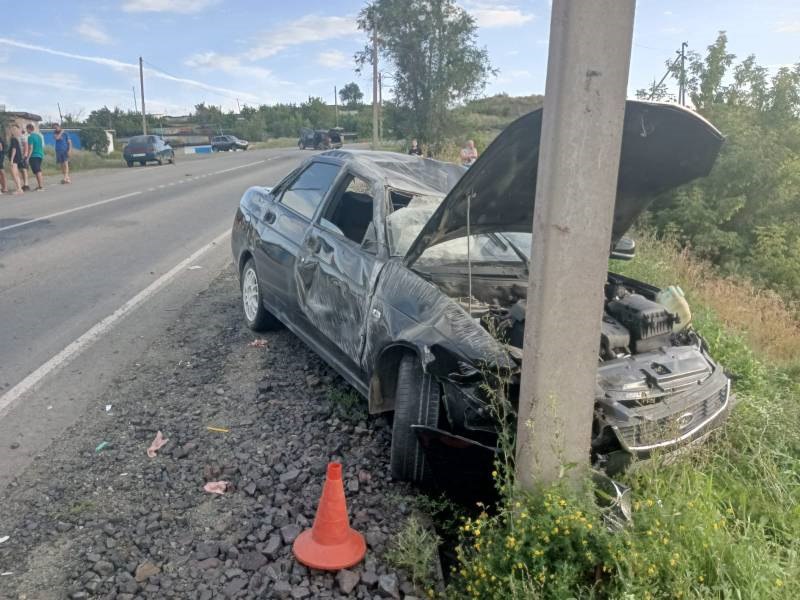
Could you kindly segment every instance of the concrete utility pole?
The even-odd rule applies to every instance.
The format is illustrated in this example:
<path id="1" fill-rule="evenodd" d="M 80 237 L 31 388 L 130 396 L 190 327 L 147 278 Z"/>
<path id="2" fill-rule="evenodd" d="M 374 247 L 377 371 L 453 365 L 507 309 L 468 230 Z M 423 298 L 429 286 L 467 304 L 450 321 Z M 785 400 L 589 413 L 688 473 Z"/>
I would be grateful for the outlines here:
<path id="1" fill-rule="evenodd" d="M 373 11 L 373 23 L 372 21 L 373 33 L 372 61 L 373 69 L 373 98 L 372 149 L 377 150 L 379 141 L 378 134 L 379 121 L 378 112 L 378 87 L 379 83 L 378 78 L 378 39 L 375 21 L 374 8 Z"/>
<path id="2" fill-rule="evenodd" d="M 334 94 L 335 116 L 335 126 L 338 127 L 339 123 L 338 101 L 337 87 L 335 85 L 334 88 Z"/>
<path id="3" fill-rule="evenodd" d="M 565 465 L 578 465 L 566 471 L 571 480 L 578 483 L 588 470 L 603 302 L 603 287 L 607 272 L 632 39 L 635 0 L 593 0 L 589 2 L 553 0 L 548 65 L 534 214 L 530 274 L 528 289 L 523 366 L 517 429 L 516 472 L 518 485 L 529 490 L 560 478 Z"/>
<path id="4" fill-rule="evenodd" d="M 679 104 L 682 106 L 686 106 L 686 100 L 685 95 L 686 87 L 685 64 L 685 50 L 689 43 L 683 41 L 681 45 L 680 55 L 681 67 L 679 85 Z"/>
<path id="5" fill-rule="evenodd" d="M 147 135 L 147 129 L 146 114 L 144 93 L 143 72 L 143 60 L 141 56 L 139 58 L 140 82 L 141 96 L 142 114 L 142 118 L 143 134 Z"/>
<path id="6" fill-rule="evenodd" d="M 132 86 L 132 92 L 133 96 L 134 104 L 135 111 L 133 112 L 138 112 L 138 105 L 135 90 L 135 86 Z"/>

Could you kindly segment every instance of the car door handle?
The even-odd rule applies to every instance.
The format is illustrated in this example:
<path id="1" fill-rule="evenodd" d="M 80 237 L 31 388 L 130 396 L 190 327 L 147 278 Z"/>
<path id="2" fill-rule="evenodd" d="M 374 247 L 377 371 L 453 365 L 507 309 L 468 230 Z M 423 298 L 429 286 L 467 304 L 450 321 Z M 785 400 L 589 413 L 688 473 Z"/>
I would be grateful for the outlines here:
<path id="1" fill-rule="evenodd" d="M 268 224 L 273 224 L 276 220 L 276 215 L 272 210 L 268 209 L 267 209 L 264 215 L 264 221 Z"/>

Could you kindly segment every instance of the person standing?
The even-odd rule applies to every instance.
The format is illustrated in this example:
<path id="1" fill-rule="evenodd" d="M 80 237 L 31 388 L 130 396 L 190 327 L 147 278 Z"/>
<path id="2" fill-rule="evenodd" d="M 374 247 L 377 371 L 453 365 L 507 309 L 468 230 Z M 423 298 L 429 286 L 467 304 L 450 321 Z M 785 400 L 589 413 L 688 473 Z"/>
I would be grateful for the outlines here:
<path id="1" fill-rule="evenodd" d="M 27 132 L 18 126 L 19 134 L 18 139 L 19 139 L 21 154 L 21 159 L 18 164 L 18 168 L 20 172 L 22 183 L 22 191 L 30 191 L 29 182 L 27 157 L 28 153 Z"/>
<path id="2" fill-rule="evenodd" d="M 468 167 L 472 165 L 476 161 L 478 157 L 478 153 L 473 140 L 467 140 L 466 146 L 462 148 L 460 154 L 462 166 Z"/>
<path id="3" fill-rule="evenodd" d="M 417 139 L 412 139 L 411 144 L 411 146 L 408 152 L 409 155 L 413 155 L 422 156 L 422 150 L 418 143 Z"/>
<path id="4" fill-rule="evenodd" d="M 22 150 L 19 138 L 20 130 L 19 125 L 15 124 L 11 126 L 11 137 L 8 154 L 10 162 L 12 177 L 16 187 L 14 195 L 20 195 L 24 193 L 20 178 L 20 172 L 19 165 L 23 160 Z"/>
<path id="5" fill-rule="evenodd" d="M 72 146 L 72 144 L 68 134 L 62 129 L 60 125 L 55 125 L 55 144 L 56 161 L 60 165 L 62 173 L 62 184 L 67 184 L 71 183 L 69 173 L 69 156 Z"/>
<path id="6" fill-rule="evenodd" d="M 0 194 L 7 193 L 8 191 L 6 178 L 4 168 L 4 164 L 6 148 L 5 140 L 0 132 Z"/>
<path id="7" fill-rule="evenodd" d="M 44 191 L 42 169 L 42 162 L 44 158 L 44 140 L 41 134 L 35 130 L 34 126 L 30 123 L 25 127 L 28 134 L 28 148 L 27 161 L 37 181 L 37 191 Z"/>

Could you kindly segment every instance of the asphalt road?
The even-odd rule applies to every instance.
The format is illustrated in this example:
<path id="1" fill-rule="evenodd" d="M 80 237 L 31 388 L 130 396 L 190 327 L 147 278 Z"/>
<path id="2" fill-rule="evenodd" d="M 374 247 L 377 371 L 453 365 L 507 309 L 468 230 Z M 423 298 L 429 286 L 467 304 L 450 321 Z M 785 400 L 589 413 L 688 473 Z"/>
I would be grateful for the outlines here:
<path id="1" fill-rule="evenodd" d="M 72 186 L 61 185 L 52 177 L 45 192 L 0 197 L 0 487 L 4 485 L 61 431 L 73 424 L 89 403 L 113 405 L 114 399 L 98 397 L 111 379 L 135 376 L 136 364 L 131 362 L 163 328 L 200 291 L 231 262 L 229 232 L 240 195 L 250 185 L 272 185 L 309 154 L 290 149 L 226 153 L 204 157 L 178 157 L 177 165 L 124 168 L 74 174 Z"/>

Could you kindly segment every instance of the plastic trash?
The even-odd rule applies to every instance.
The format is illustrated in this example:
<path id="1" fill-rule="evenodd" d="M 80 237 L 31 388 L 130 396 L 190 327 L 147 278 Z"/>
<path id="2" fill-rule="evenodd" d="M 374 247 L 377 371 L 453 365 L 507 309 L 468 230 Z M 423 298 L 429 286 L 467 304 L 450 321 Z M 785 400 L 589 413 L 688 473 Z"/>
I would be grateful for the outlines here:
<path id="1" fill-rule="evenodd" d="M 231 431 L 228 428 L 212 426 L 207 426 L 206 429 L 213 432 L 228 433 Z"/>
<path id="2" fill-rule="evenodd" d="M 268 344 L 267 340 L 263 339 L 264 338 L 260 338 L 252 341 L 248 344 L 249 347 L 260 348 L 266 347 Z"/>
<path id="3" fill-rule="evenodd" d="M 102 441 L 101 443 L 96 446 L 95 451 L 97 453 L 101 452 L 104 449 L 109 446 L 110 443 L 107 441 Z"/>
<path id="4" fill-rule="evenodd" d="M 227 491 L 231 483 L 227 481 L 214 481 L 212 482 L 208 482 L 204 485 L 203 490 L 209 493 L 213 493 L 222 495 Z"/>
<path id="5" fill-rule="evenodd" d="M 9 540 L 10 538 L 11 537 L 7 535 L 5 536 L 0 537 L 0 544 L 2 544 Z"/>
<path id="6" fill-rule="evenodd" d="M 147 455 L 151 458 L 155 457 L 158 450 L 165 445 L 169 440 L 163 437 L 162 431 L 158 430 L 153 441 L 147 450 Z"/>

